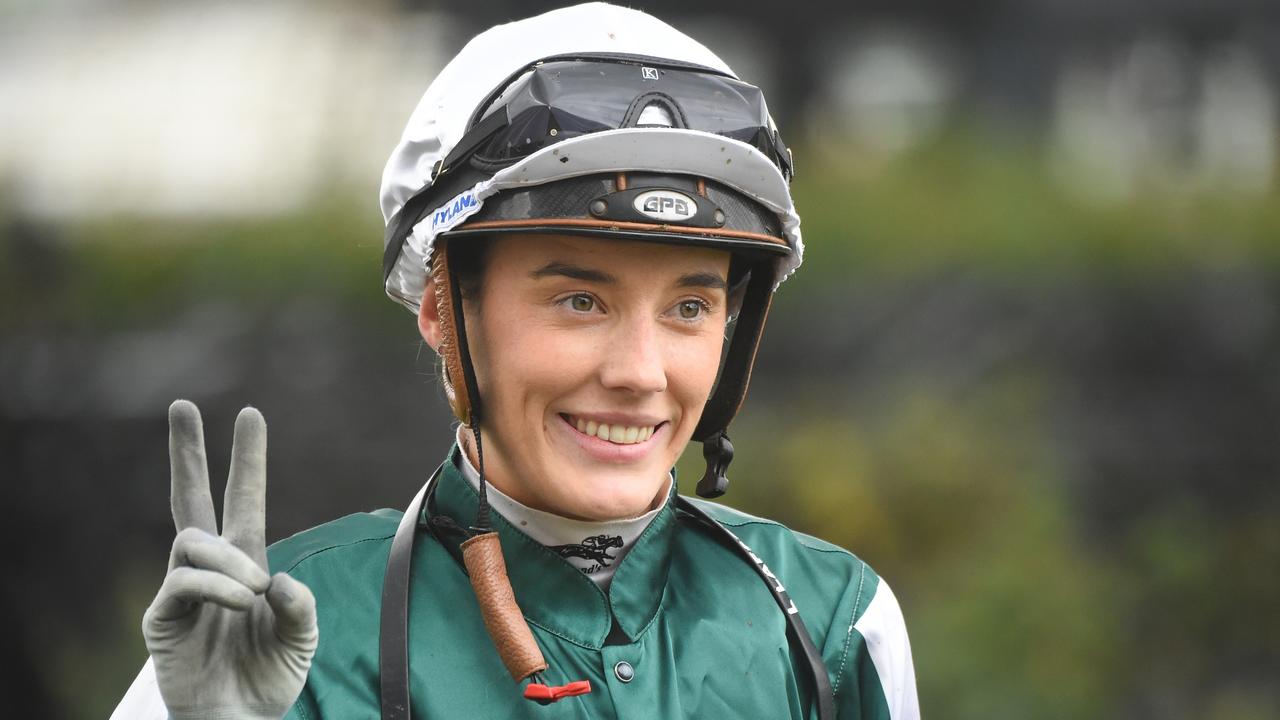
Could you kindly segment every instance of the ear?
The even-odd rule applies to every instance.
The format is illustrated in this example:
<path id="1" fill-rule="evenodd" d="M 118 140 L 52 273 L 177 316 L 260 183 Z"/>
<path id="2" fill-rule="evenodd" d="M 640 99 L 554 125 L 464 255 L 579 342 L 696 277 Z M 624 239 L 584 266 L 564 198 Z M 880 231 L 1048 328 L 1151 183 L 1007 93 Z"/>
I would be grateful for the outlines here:
<path id="1" fill-rule="evenodd" d="M 422 337 L 429 346 L 438 353 L 441 345 L 441 328 L 439 312 L 436 295 L 436 282 L 429 274 L 425 287 L 417 317 L 419 330 Z"/>

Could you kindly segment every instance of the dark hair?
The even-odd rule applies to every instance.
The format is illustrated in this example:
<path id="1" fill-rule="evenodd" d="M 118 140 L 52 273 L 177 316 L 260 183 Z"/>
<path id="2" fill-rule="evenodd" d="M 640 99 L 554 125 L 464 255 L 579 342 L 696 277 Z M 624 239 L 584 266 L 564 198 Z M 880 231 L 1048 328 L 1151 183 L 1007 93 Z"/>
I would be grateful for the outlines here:
<path id="1" fill-rule="evenodd" d="M 490 236 L 460 238 L 450 242 L 448 250 L 450 265 L 453 269 L 461 296 L 473 304 L 478 303 L 481 293 L 481 285 L 489 254 L 492 248 L 494 238 Z"/>

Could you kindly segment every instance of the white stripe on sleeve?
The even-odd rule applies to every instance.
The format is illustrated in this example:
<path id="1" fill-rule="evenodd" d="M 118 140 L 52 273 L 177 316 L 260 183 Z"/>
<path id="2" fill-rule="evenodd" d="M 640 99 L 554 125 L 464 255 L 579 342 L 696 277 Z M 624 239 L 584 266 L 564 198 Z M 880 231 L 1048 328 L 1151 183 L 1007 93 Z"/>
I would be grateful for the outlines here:
<path id="1" fill-rule="evenodd" d="M 863 638 L 881 683 L 891 720 L 918 720 L 920 716 L 910 645 L 901 609 L 887 583 L 881 578 L 872 601 L 854 626 Z"/>
<path id="2" fill-rule="evenodd" d="M 140 672 L 111 716 L 109 720 L 167 720 L 169 715 L 159 691 L 152 661 L 149 657 Z"/>

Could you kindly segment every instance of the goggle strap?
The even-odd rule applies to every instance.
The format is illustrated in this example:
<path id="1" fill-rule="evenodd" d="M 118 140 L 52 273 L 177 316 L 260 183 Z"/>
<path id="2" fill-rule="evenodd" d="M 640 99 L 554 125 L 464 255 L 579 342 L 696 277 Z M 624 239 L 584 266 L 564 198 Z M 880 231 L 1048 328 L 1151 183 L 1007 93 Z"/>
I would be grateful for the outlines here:
<path id="1" fill-rule="evenodd" d="M 396 265 L 404 245 L 413 227 L 428 209 L 428 205 L 434 197 L 434 193 L 429 192 L 433 185 L 429 184 L 408 200 L 388 223 L 384 239 L 383 276 L 384 282 L 389 278 Z"/>
<path id="2" fill-rule="evenodd" d="M 437 163 L 427 184 L 405 203 L 388 224 L 384 240 L 383 275 L 384 281 L 390 276 L 414 224 L 430 209 L 427 205 L 438 195 L 431 190 L 436 187 L 440 179 L 469 158 L 479 146 L 495 133 L 510 124 L 505 110 L 498 110 L 486 117 L 483 121 L 467 132 L 447 157 Z"/>
<path id="3" fill-rule="evenodd" d="M 396 213 L 388 224 L 384 239 L 383 276 L 384 282 L 391 274 L 413 226 L 430 210 L 428 204 L 438 197 L 432 190 L 441 178 L 470 156 L 473 151 L 494 133 L 507 126 L 508 122 L 505 111 L 500 110 L 491 114 L 465 135 L 459 143 L 444 160 L 438 162 L 430 180 Z"/>
<path id="4" fill-rule="evenodd" d="M 478 147 L 497 131 L 509 126 L 508 114 L 505 107 L 494 111 L 487 116 L 479 123 L 466 132 L 459 142 L 448 155 L 438 164 L 437 169 L 433 174 L 431 184 L 434 184 L 439 177 L 449 172 L 471 156 Z"/>

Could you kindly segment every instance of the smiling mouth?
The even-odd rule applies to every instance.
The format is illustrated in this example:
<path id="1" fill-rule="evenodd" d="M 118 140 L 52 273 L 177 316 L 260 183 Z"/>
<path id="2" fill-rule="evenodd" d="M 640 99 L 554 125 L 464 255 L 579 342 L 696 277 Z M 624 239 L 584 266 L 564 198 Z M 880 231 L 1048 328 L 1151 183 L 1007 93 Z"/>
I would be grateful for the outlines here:
<path id="1" fill-rule="evenodd" d="M 576 417 L 562 413 L 561 417 L 571 426 L 584 435 L 592 436 L 615 444 L 624 445 L 637 444 L 647 441 L 661 424 L 649 426 L 632 426 L 617 424 L 608 424 Z"/>

